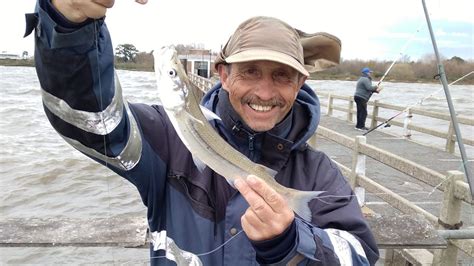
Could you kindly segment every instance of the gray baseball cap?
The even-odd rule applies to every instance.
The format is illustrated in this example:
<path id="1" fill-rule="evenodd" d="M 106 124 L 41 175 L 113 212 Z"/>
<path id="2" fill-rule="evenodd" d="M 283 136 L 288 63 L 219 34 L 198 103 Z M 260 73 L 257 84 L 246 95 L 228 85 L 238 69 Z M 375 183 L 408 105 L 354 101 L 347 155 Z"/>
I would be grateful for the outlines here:
<path id="1" fill-rule="evenodd" d="M 215 61 L 215 67 L 223 63 L 232 63 L 245 62 L 259 60 L 266 60 L 278 62 L 289 66 L 295 69 L 305 76 L 309 76 L 309 72 L 316 72 L 338 64 L 340 59 L 341 42 L 338 38 L 326 33 L 322 33 L 308 34 L 296 29 L 284 22 L 278 19 L 270 17 L 258 16 L 249 19 L 240 24 L 221 51 Z"/>

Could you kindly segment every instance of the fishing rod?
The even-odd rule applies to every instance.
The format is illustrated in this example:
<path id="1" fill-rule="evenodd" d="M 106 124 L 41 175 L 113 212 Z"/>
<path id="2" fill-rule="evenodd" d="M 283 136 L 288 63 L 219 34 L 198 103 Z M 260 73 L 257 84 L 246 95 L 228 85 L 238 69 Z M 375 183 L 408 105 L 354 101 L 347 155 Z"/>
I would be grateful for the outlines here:
<path id="1" fill-rule="evenodd" d="M 414 39 L 416 35 L 416 33 L 418 33 L 421 27 L 422 23 L 421 22 L 416 31 L 412 36 L 405 44 L 400 52 L 400 55 L 394 60 L 393 61 L 380 80 L 378 81 L 377 86 L 378 87 L 386 77 L 391 70 L 395 64 L 397 62 L 402 58 L 405 52 L 409 45 Z"/>
<path id="2" fill-rule="evenodd" d="M 463 165 L 465 172 L 466 178 L 470 187 L 471 197 L 474 198 L 474 186 L 470 170 L 466 153 L 462 139 L 462 137 L 457 118 L 452 101 L 443 64 L 441 62 L 435 38 L 431 24 L 426 5 L 425 0 L 422 0 L 422 3 L 424 11 L 430 34 L 438 66 L 438 71 L 445 93 L 451 117 L 452 123 L 454 128 L 459 149 L 463 163 Z"/>
<path id="3" fill-rule="evenodd" d="M 403 113 L 407 112 L 410 109 L 414 107 L 423 103 L 426 99 L 430 98 L 435 95 L 442 90 L 444 89 L 442 88 L 439 90 L 438 90 L 424 98 L 412 105 L 407 107 L 398 113 L 386 120 L 381 123 L 375 127 L 370 129 L 363 134 L 363 136 L 364 136 L 375 130 L 383 125 L 388 124 L 388 122 L 389 122 Z M 450 83 L 449 85 L 453 85 L 458 82 L 465 78 L 474 73 L 474 71 L 472 71 L 467 74 Z"/>
<path id="4" fill-rule="evenodd" d="M 391 70 L 397 61 L 398 61 L 402 58 L 403 54 L 403 52 L 400 52 L 400 56 L 394 60 L 393 61 L 380 80 L 378 81 L 377 86 L 378 88 L 382 82 Z M 406 44 L 404 49 L 407 49 L 405 48 L 409 45 L 407 45 Z M 407 44 L 409 43 L 408 41 Z"/>
<path id="5" fill-rule="evenodd" d="M 472 71 L 467 74 L 458 79 L 448 85 L 452 85 L 465 78 L 470 75 L 474 73 L 474 71 Z"/>

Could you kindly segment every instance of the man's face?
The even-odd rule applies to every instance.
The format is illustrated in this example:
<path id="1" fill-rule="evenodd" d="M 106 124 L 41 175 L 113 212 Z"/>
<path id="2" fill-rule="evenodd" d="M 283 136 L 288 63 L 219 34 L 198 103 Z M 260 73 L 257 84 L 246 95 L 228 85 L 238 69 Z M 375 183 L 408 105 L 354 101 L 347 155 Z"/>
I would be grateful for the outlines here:
<path id="1" fill-rule="evenodd" d="M 246 124 L 252 129 L 257 132 L 267 131 L 273 128 L 277 124 L 282 121 L 290 110 L 296 98 L 298 91 L 306 79 L 306 77 L 300 74 L 294 69 L 284 64 L 270 61 L 250 61 L 252 62 L 234 63 L 231 66 L 219 65 L 219 75 L 224 88 L 229 94 L 230 103 Z"/>

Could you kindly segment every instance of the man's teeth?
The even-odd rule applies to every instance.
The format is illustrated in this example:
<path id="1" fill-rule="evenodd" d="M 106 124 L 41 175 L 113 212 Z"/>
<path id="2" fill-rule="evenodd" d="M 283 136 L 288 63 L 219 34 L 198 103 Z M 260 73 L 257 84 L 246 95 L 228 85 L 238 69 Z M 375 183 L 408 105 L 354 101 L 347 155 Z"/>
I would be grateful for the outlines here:
<path id="1" fill-rule="evenodd" d="M 250 107 L 255 110 L 260 112 L 264 112 L 268 111 L 272 109 L 272 106 L 265 106 L 253 104 L 249 104 Z"/>

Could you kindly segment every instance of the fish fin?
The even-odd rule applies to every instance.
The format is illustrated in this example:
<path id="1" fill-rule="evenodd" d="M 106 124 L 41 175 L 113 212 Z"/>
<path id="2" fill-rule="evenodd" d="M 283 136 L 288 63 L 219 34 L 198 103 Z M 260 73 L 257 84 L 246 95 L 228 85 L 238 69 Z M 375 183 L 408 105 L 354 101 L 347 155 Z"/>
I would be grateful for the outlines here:
<path id="1" fill-rule="evenodd" d="M 267 173 L 274 178 L 278 172 L 272 169 L 261 164 L 257 164 L 257 168 L 258 167 L 262 169 Z"/>
<path id="2" fill-rule="evenodd" d="M 201 105 L 199 105 L 201 109 L 202 112 L 208 121 L 210 121 L 214 119 L 219 120 L 221 120 L 222 119 L 213 112 L 205 107 Z"/>
<path id="3" fill-rule="evenodd" d="M 288 202 L 288 204 L 293 210 L 296 214 L 306 221 L 311 222 L 312 215 L 311 210 L 309 207 L 309 202 L 314 199 L 318 197 L 321 194 L 325 192 L 326 191 L 293 191 L 295 192 L 291 194 L 291 197 L 287 198 Z"/>
<path id="4" fill-rule="evenodd" d="M 207 165 L 198 158 L 193 155 L 192 158 L 195 165 L 199 171 L 200 172 L 202 173 L 206 167 Z"/>

